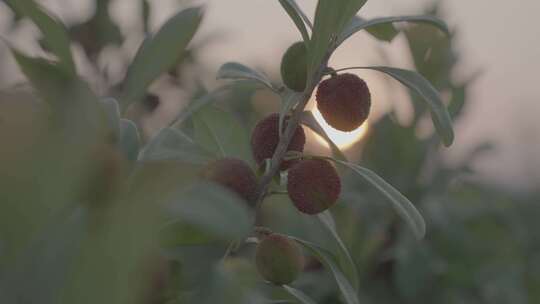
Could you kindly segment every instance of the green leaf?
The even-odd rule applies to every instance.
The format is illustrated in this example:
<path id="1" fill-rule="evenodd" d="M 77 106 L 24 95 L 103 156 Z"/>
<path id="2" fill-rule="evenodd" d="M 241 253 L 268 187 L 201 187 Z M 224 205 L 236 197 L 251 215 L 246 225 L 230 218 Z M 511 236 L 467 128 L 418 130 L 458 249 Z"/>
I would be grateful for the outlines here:
<path id="1" fill-rule="evenodd" d="M 233 157 L 245 160 L 251 160 L 250 148 L 247 131 L 231 114 L 212 106 L 208 106 L 201 110 L 193 116 L 195 140 L 199 144 L 206 149 L 221 157 Z"/>
<path id="2" fill-rule="evenodd" d="M 422 239 L 425 235 L 426 227 L 423 217 L 409 200 L 397 190 L 372 171 L 355 164 L 336 160 L 336 162 L 346 166 L 350 168 L 362 178 L 373 186 L 392 203 L 398 213 L 407 223 L 413 231 L 413 232 L 418 239 Z"/>
<path id="3" fill-rule="evenodd" d="M 174 66 L 195 34 L 199 26 L 202 19 L 202 8 L 197 7 L 183 10 L 167 21 L 155 35 L 146 39 L 143 43 L 128 70 L 125 82 L 124 91 L 121 100 L 121 105 L 125 108 L 131 103 L 140 100 L 145 94 L 148 86 L 159 76 Z"/>
<path id="4" fill-rule="evenodd" d="M 294 0 L 279 0 L 280 3 L 295 24 L 302 36 L 304 42 L 308 42 L 310 40 L 308 30 L 307 32 L 306 25 L 303 20 L 307 19 L 306 15 L 302 12 L 300 8 Z"/>
<path id="5" fill-rule="evenodd" d="M 189 163 L 198 164 L 204 164 L 211 160 L 214 156 L 196 143 L 190 138 L 179 130 L 172 128 L 164 128 L 155 135 L 145 147 L 141 153 L 140 160 L 177 160 Z"/>
<path id="6" fill-rule="evenodd" d="M 71 82 L 70 75 L 67 73 L 56 63 L 48 61 L 42 58 L 35 58 L 27 56 L 12 47 L 11 51 L 18 65 L 22 72 L 28 79 L 33 86 L 39 93 L 39 95 L 51 104 L 60 104 L 62 101 L 63 89 L 67 84 Z"/>
<path id="7" fill-rule="evenodd" d="M 383 41 L 390 42 L 398 35 L 398 31 L 392 23 L 384 23 L 366 27 L 365 29 L 367 32 L 377 39 Z M 360 27 L 369 21 L 355 15 L 348 26 L 344 31 L 340 37 L 339 44 L 342 44 L 344 41 L 355 33 L 355 27 Z M 345 38 L 343 38 L 343 34 L 347 33 L 349 35 Z"/>
<path id="8" fill-rule="evenodd" d="M 101 99 L 101 103 L 105 109 L 106 114 L 113 132 L 116 136 L 120 136 L 120 117 L 121 117 L 119 104 L 118 103 L 114 98 L 106 98 L 102 100 Z"/>
<path id="9" fill-rule="evenodd" d="M 308 46 L 309 55 L 308 66 L 308 75 L 313 75 L 319 68 L 325 59 L 329 52 L 333 52 L 336 46 L 337 38 L 351 19 L 368 0 L 319 0 L 315 15 L 314 27 L 311 41 Z"/>
<path id="10" fill-rule="evenodd" d="M 230 62 L 222 65 L 219 70 L 217 74 L 217 79 L 240 80 L 254 81 L 263 85 L 275 92 L 277 92 L 276 88 L 272 84 L 268 78 L 263 74 L 248 67 L 242 64 L 234 62 Z"/>
<path id="11" fill-rule="evenodd" d="M 319 214 L 318 217 L 322 224 L 327 228 L 338 244 L 340 249 L 338 256 L 341 266 L 354 289 L 358 291 L 359 283 L 359 279 L 358 275 L 357 268 L 347 248 L 344 243 L 341 239 L 337 231 L 336 225 L 334 219 L 332 215 L 328 210 L 324 212 Z"/>
<path id="12" fill-rule="evenodd" d="M 382 28 L 380 27 L 397 22 L 427 23 L 438 28 L 446 34 L 449 35 L 449 30 L 445 22 L 436 17 L 427 15 L 420 15 L 418 16 L 405 16 L 387 17 L 375 18 L 371 20 L 367 20 L 357 17 L 353 18 L 341 34 L 338 41 L 338 45 L 342 44 L 347 39 L 354 34 L 364 29 L 368 30 L 378 27 L 379 30 L 383 29 L 382 36 L 376 37 L 382 33 L 380 32 L 375 32 L 375 37 L 384 39 L 382 40 L 390 41 L 398 34 L 394 27 L 391 28 L 387 26 Z"/>
<path id="13" fill-rule="evenodd" d="M 454 134 L 451 117 L 438 92 L 431 84 L 430 82 L 417 72 L 395 68 L 380 66 L 375 66 L 373 67 L 359 67 L 354 69 L 370 69 L 385 73 L 397 80 L 410 89 L 419 94 L 429 107 L 434 125 L 445 146 L 450 146 L 454 140 Z"/>
<path id="14" fill-rule="evenodd" d="M 43 40 L 47 48 L 59 59 L 61 68 L 66 72 L 72 75 L 76 75 L 76 67 L 71 53 L 69 36 L 64 25 L 46 12 L 44 8 L 43 8 L 32 0 L 5 0 L 16 13 L 28 17 L 39 29 L 43 35 Z"/>
<path id="15" fill-rule="evenodd" d="M 346 157 L 336 144 L 332 141 L 321 125 L 318 122 L 311 111 L 303 111 L 301 119 L 301 123 L 308 127 L 313 131 L 323 138 L 329 145 L 335 157 L 344 161 L 348 161 Z"/>
<path id="16" fill-rule="evenodd" d="M 287 88 L 285 88 L 283 92 L 280 94 L 282 99 L 282 105 L 280 109 L 279 116 L 279 130 L 280 138 L 283 134 L 284 128 L 284 121 L 286 116 L 290 115 L 291 110 L 296 106 L 299 100 L 303 93 L 294 91 Z"/>
<path id="17" fill-rule="evenodd" d="M 316 302 L 310 298 L 301 291 L 287 285 L 283 285 L 282 288 L 297 299 L 302 303 L 305 304 L 316 304 Z"/>
<path id="18" fill-rule="evenodd" d="M 332 253 L 325 249 L 317 245 L 303 240 L 295 237 L 290 237 L 302 245 L 315 256 L 324 264 L 327 269 L 331 271 L 345 300 L 347 304 L 360 304 L 357 294 L 355 290 L 337 265 L 336 260 Z"/>
<path id="19" fill-rule="evenodd" d="M 201 229 L 224 240 L 234 240 L 246 237 L 250 232 L 252 227 L 252 223 L 249 212 L 245 203 L 239 196 L 218 185 L 200 182 L 177 193 L 172 199 L 168 207 L 169 224 L 179 222 L 183 222 Z"/>
<path id="20" fill-rule="evenodd" d="M 120 131 L 119 135 L 120 141 L 120 147 L 121 149 L 127 157 L 127 159 L 133 162 L 137 160 L 140 148 L 140 136 L 137 127 L 134 122 L 126 119 L 120 119 Z"/>
<path id="21" fill-rule="evenodd" d="M 230 90 L 233 85 L 226 85 L 215 90 L 203 96 L 196 99 L 188 104 L 185 109 L 183 109 L 172 125 L 175 128 L 180 128 L 185 121 L 187 120 L 197 112 L 204 107 L 218 100 L 217 97 L 221 94 Z"/>

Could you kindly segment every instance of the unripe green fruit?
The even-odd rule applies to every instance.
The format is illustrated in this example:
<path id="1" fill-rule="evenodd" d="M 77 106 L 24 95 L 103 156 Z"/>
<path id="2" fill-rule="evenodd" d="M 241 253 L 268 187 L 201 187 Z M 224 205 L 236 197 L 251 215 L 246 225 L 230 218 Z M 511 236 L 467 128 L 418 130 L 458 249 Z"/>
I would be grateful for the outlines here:
<path id="1" fill-rule="evenodd" d="M 300 212 L 312 215 L 320 213 L 328 209 L 336 203 L 341 191 L 341 183 L 340 178 L 335 168 L 327 160 L 314 159 L 312 160 L 303 160 L 299 162 L 289 170 L 287 186 L 288 194 L 295 206 Z"/>
<path id="2" fill-rule="evenodd" d="M 239 195 L 242 198 L 249 202 L 253 201 L 255 199 L 257 190 L 257 180 L 253 170 L 249 167 L 247 163 L 241 160 L 233 158 L 223 158 L 216 161 L 209 163 L 204 169 L 202 173 L 202 177 L 207 180 L 215 182 L 225 187 Z"/>
<path id="3" fill-rule="evenodd" d="M 294 281 L 303 269 L 304 263 L 304 259 L 301 249 L 297 243 L 285 236 L 277 234 L 272 234 L 265 237 L 257 246 L 255 260 L 257 268 L 262 277 L 273 284 L 280 285 L 289 284 Z"/>
<path id="4" fill-rule="evenodd" d="M 366 120 L 370 113 L 371 101 L 371 97 L 369 89 L 365 81 L 353 74 L 340 74 L 323 81 L 319 84 L 316 96 L 317 104 L 318 109 L 327 123 L 334 128 L 343 131 L 349 132 L 354 130 L 361 126 Z"/>
<path id="5" fill-rule="evenodd" d="M 281 74 L 284 84 L 289 88 L 295 91 L 302 92 L 306 89 L 307 75 L 307 50 L 306 46 L 304 42 L 296 42 L 287 50 L 283 56 L 281 64 Z"/>
<path id="6" fill-rule="evenodd" d="M 279 113 L 275 113 L 268 116 L 257 124 L 252 132 L 251 141 L 252 152 L 255 160 L 259 166 L 263 164 L 265 159 L 272 158 L 280 140 L 279 135 Z M 286 151 L 292 151 L 303 152 L 306 139 L 304 131 L 302 126 L 298 126 Z M 296 161 L 283 161 L 280 166 L 280 170 L 286 170 L 293 165 Z M 287 125 L 287 119 L 285 119 L 283 128 L 285 129 Z"/>

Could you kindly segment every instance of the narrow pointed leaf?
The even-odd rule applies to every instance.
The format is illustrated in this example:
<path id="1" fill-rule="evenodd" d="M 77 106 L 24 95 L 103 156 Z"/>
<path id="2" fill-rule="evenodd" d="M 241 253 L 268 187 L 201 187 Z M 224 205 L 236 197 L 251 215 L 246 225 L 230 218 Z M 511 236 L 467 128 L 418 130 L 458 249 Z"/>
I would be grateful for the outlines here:
<path id="1" fill-rule="evenodd" d="M 302 16 L 305 18 L 305 14 L 301 11 L 299 7 L 294 0 L 279 0 L 280 3 L 297 27 L 301 34 L 304 41 L 307 42 L 309 41 L 309 34 L 307 30 L 306 25 Z"/>
<path id="2" fill-rule="evenodd" d="M 380 66 L 376 66 L 372 67 L 363 67 L 358 69 L 370 69 L 385 73 L 397 80 L 421 96 L 428 106 L 430 110 L 433 123 L 437 132 L 446 146 L 450 146 L 454 140 L 454 134 L 451 117 L 438 92 L 431 84 L 430 82 L 417 72 L 402 69 Z"/>
<path id="3" fill-rule="evenodd" d="M 294 288 L 287 285 L 282 285 L 283 289 L 300 301 L 303 304 L 316 304 L 316 302 L 310 298 L 300 290 Z"/>
<path id="4" fill-rule="evenodd" d="M 328 210 L 324 212 L 319 214 L 318 217 L 322 224 L 327 228 L 338 244 L 340 249 L 340 253 L 338 255 L 340 264 L 345 274 L 349 280 L 354 289 L 358 291 L 359 283 L 359 279 L 358 275 L 357 268 L 347 248 L 337 232 L 337 228 L 334 219 L 332 215 Z"/>
<path id="5" fill-rule="evenodd" d="M 131 103 L 139 100 L 144 96 L 148 86 L 164 72 L 174 66 L 185 50 L 188 44 L 196 33 L 202 19 L 202 8 L 197 7 L 183 10 L 167 21 L 156 34 L 151 37 L 147 38 L 139 50 L 130 66 L 126 77 L 124 91 L 121 100 L 121 105 L 125 108 Z"/>
<path id="6" fill-rule="evenodd" d="M 76 75 L 76 69 L 70 47 L 70 39 L 66 28 L 61 22 L 49 14 L 43 7 L 31 0 L 5 0 L 13 9 L 17 14 L 28 17 L 39 29 L 42 32 L 45 45 L 58 59 L 62 68 L 67 72 L 73 75 Z"/>
<path id="7" fill-rule="evenodd" d="M 359 17 L 353 18 L 342 33 L 339 38 L 339 44 L 343 43 L 347 39 L 351 36 L 360 31 L 365 29 L 368 30 L 372 28 L 387 24 L 391 24 L 395 22 L 402 22 L 425 23 L 432 25 L 438 28 L 443 32 L 449 36 L 449 30 L 445 22 L 435 16 L 423 15 L 418 16 L 407 16 L 385 17 L 375 18 L 370 20 L 366 20 Z M 391 31 L 387 37 L 391 39 L 396 36 L 398 31 L 392 32 L 390 27 L 386 29 Z"/>
<path id="8" fill-rule="evenodd" d="M 333 275 L 344 298 L 347 304 L 360 304 L 357 293 L 339 267 L 334 256 L 327 250 L 315 244 L 294 237 L 290 237 L 295 240 L 302 245 L 315 256 L 316 256 L 332 274 Z"/>
<path id="9" fill-rule="evenodd" d="M 308 75 L 312 75 L 317 71 L 329 52 L 332 52 L 337 45 L 336 43 L 339 36 L 345 27 L 367 1 L 368 0 L 320 0 L 317 5 L 313 30 L 312 37 L 308 46 L 309 53 L 308 60 Z"/>
<path id="10" fill-rule="evenodd" d="M 417 238 L 421 239 L 425 236 L 426 226 L 423 217 L 410 201 L 406 197 L 376 174 L 372 171 L 355 164 L 339 161 L 336 162 L 346 166 L 351 169 L 366 181 L 373 186 L 376 190 L 387 198 L 391 202 L 398 213 L 408 224 Z"/>
<path id="11" fill-rule="evenodd" d="M 217 79 L 242 80 L 254 81 L 263 85 L 273 91 L 277 91 L 274 87 L 270 81 L 265 75 L 246 66 L 242 64 L 234 62 L 229 62 L 222 65 L 217 74 Z"/>

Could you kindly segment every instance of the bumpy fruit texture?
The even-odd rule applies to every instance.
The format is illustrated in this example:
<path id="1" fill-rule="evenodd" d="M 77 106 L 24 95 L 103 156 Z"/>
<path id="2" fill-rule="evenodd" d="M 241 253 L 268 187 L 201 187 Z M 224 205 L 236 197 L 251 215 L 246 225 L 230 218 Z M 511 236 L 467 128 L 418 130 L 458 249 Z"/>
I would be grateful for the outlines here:
<path id="1" fill-rule="evenodd" d="M 317 160 L 303 160 L 299 162 L 289 170 L 287 188 L 289 196 L 295 206 L 300 212 L 312 215 L 320 213 L 326 210 L 335 204 L 341 192 L 341 182 L 338 174 L 336 170 L 328 161 L 316 159 Z"/>
<path id="2" fill-rule="evenodd" d="M 257 179 L 252 169 L 248 165 L 248 164 L 241 160 L 233 158 L 223 158 L 208 164 L 202 172 L 202 177 L 207 180 L 215 182 L 223 186 L 236 193 L 248 202 L 255 200 L 257 189 Z"/>
<path id="3" fill-rule="evenodd" d="M 365 81 L 353 74 L 341 74 L 323 81 L 319 84 L 316 96 L 318 110 L 319 110 L 326 122 L 334 128 L 339 130 L 349 132 L 354 130 L 361 126 L 366 120 L 369 115 L 371 106 L 371 97 L 369 89 Z"/>
<path id="4" fill-rule="evenodd" d="M 307 77 L 307 49 L 304 42 L 296 42 L 287 50 L 283 56 L 281 64 L 281 74 L 283 81 L 286 86 L 292 90 L 300 92 L 304 91 L 306 87 Z"/>
<path id="5" fill-rule="evenodd" d="M 283 235 L 276 234 L 272 234 L 266 237 L 257 245 L 255 260 L 257 268 L 262 277 L 273 284 L 280 285 L 288 284 L 294 281 L 302 270 L 304 266 L 304 260 L 301 249 L 297 243 Z"/>
<path id="6" fill-rule="evenodd" d="M 263 164 L 265 159 L 273 158 L 272 157 L 279 143 L 279 113 L 275 113 L 268 116 L 257 124 L 252 133 L 251 141 L 251 145 L 254 158 L 259 165 Z M 306 139 L 304 131 L 302 127 L 298 126 L 288 147 L 288 151 L 292 151 L 303 152 Z M 286 170 L 292 166 L 296 161 L 283 161 L 280 166 L 280 170 Z M 285 129 L 287 124 L 285 119 L 284 127 Z"/>

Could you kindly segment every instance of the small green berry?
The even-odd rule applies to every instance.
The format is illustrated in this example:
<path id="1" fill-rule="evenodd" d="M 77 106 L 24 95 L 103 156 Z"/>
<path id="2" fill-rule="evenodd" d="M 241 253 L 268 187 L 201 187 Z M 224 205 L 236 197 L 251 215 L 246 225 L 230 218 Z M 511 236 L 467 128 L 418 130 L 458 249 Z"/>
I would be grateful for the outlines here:
<path id="1" fill-rule="evenodd" d="M 283 56 L 281 64 L 281 74 L 283 81 L 286 86 L 292 90 L 300 92 L 304 91 L 306 87 L 307 77 L 307 50 L 306 46 L 304 42 L 297 42 L 290 46 Z"/>
<path id="2" fill-rule="evenodd" d="M 279 285 L 289 284 L 295 280 L 303 269 L 304 265 L 304 258 L 300 246 L 294 241 L 285 236 L 277 234 L 270 234 L 263 239 L 257 246 L 255 260 L 257 268 L 261 276 L 268 281 L 274 284 Z"/>

